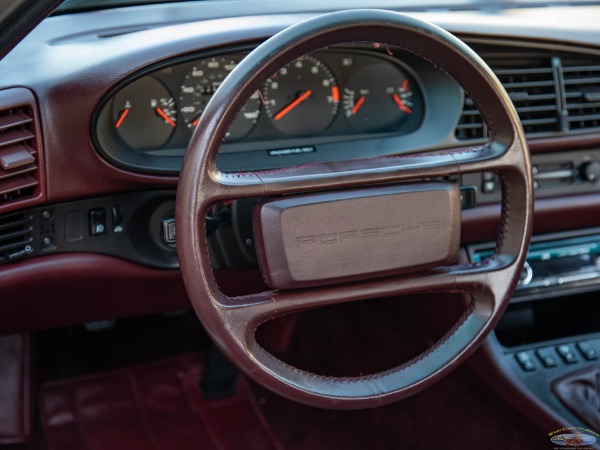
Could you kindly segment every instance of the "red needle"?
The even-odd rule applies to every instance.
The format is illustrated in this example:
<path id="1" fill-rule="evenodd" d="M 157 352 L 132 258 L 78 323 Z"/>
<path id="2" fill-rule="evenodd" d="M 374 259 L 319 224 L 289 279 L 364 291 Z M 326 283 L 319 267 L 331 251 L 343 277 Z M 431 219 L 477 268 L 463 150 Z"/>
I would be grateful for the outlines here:
<path id="1" fill-rule="evenodd" d="M 167 123 L 173 127 L 176 127 L 176 123 L 160 108 L 159 109 L 157 106 L 156 111 L 160 117 L 162 117 Z"/>
<path id="2" fill-rule="evenodd" d="M 351 111 L 352 115 L 355 115 L 358 111 L 361 106 L 364 102 L 365 101 L 365 97 L 363 96 L 361 96 L 354 105 L 354 106 Z"/>
<path id="3" fill-rule="evenodd" d="M 199 116 L 192 122 L 192 126 L 195 127 L 198 123 L 200 119 L 200 116 Z"/>
<path id="4" fill-rule="evenodd" d="M 115 125 L 116 128 L 119 128 L 128 114 L 129 112 L 129 108 L 126 108 L 121 114 L 117 121 Z"/>
<path id="5" fill-rule="evenodd" d="M 405 105 L 404 104 L 400 98 L 395 92 L 392 96 L 392 97 L 395 102 L 399 107 L 402 111 L 408 114 L 412 114 L 412 110 Z"/>
<path id="6" fill-rule="evenodd" d="M 279 120 L 308 98 L 312 94 L 312 90 L 307 90 L 296 99 L 290 103 L 274 116 L 274 120 Z"/>

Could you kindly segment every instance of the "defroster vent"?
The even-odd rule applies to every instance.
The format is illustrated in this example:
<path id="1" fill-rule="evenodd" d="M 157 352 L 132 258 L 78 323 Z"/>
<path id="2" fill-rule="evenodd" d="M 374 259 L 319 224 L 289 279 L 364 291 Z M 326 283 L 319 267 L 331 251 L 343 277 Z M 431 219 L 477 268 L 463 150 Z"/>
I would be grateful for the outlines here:
<path id="1" fill-rule="evenodd" d="M 41 137 L 35 100 L 31 92 L 22 88 L 14 88 L 0 91 L 0 213 L 39 203 L 44 200 L 44 179 Z"/>

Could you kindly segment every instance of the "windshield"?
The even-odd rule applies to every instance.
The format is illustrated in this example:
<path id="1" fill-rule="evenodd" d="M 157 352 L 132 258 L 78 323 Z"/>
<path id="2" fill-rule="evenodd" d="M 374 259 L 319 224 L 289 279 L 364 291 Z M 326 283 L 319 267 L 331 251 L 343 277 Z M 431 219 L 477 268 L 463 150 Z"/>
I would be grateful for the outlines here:
<path id="1" fill-rule="evenodd" d="M 391 1 L 383 2 L 373 6 L 406 11 L 418 11 L 435 9 L 468 10 L 472 9 L 517 8 L 567 5 L 572 6 L 598 4 L 598 0 L 575 0 L 571 1 L 559 0 L 432 0 L 428 1 L 418 0 L 398 0 L 397 2 Z M 54 13 L 61 14 L 128 6 L 193 1 L 233 1 L 231 0 L 65 0 Z M 311 0 L 297 0 L 294 5 L 305 4 L 307 11 L 315 3 Z M 352 2 L 346 2 L 340 7 L 352 8 Z M 265 3 L 260 1 L 252 0 L 242 0 L 246 3 L 254 2 Z"/>

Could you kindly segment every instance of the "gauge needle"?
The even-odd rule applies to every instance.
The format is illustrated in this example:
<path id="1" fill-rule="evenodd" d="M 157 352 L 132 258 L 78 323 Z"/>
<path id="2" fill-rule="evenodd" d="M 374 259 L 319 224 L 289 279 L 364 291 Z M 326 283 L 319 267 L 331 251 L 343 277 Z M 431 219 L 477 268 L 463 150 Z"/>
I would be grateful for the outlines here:
<path id="1" fill-rule="evenodd" d="M 129 112 L 129 108 L 125 108 L 119 117 L 115 125 L 116 128 L 119 128 L 128 114 Z"/>
<path id="2" fill-rule="evenodd" d="M 200 116 L 199 116 L 192 122 L 192 126 L 195 127 L 198 123 L 200 119 Z"/>
<path id="3" fill-rule="evenodd" d="M 291 111 L 301 103 L 307 99 L 312 95 L 312 90 L 307 90 L 300 95 L 300 96 L 290 103 L 280 111 L 274 116 L 274 120 L 279 120 Z"/>
<path id="4" fill-rule="evenodd" d="M 358 98 L 358 99 L 355 103 L 351 111 L 352 115 L 355 115 L 358 111 L 361 106 L 364 102 L 366 97 L 362 96 Z"/>
<path id="5" fill-rule="evenodd" d="M 400 98 L 395 92 L 392 96 L 392 97 L 394 101 L 399 107 L 402 111 L 408 114 L 412 114 L 412 110 L 405 105 Z"/>
<path id="6" fill-rule="evenodd" d="M 162 118 L 170 125 L 173 127 L 176 127 L 176 123 L 160 108 L 157 107 L 156 110 L 157 114 Z"/>

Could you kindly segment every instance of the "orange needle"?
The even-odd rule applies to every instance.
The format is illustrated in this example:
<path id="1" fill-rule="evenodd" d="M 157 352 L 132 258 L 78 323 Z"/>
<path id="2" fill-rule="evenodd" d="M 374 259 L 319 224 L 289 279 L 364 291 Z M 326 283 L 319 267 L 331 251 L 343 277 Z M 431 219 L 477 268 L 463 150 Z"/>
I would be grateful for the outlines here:
<path id="1" fill-rule="evenodd" d="M 167 123 L 173 127 L 176 127 L 176 123 L 160 108 L 159 109 L 157 106 L 156 111 L 160 117 L 162 117 Z"/>
<path id="2" fill-rule="evenodd" d="M 199 116 L 192 122 L 192 126 L 195 127 L 198 123 L 200 119 L 200 116 Z"/>
<path id="3" fill-rule="evenodd" d="M 365 97 L 363 96 L 361 96 L 354 105 L 354 106 L 351 111 L 352 115 L 355 115 L 358 111 L 361 106 L 364 102 L 365 101 Z"/>
<path id="4" fill-rule="evenodd" d="M 296 99 L 290 103 L 274 116 L 274 120 L 279 120 L 308 98 L 312 94 L 312 90 L 307 90 Z"/>
<path id="5" fill-rule="evenodd" d="M 126 108 L 121 114 L 117 121 L 115 125 L 116 128 L 119 128 L 128 114 L 129 112 L 129 108 Z"/>
<path id="6" fill-rule="evenodd" d="M 407 91 L 408 89 L 408 83 L 409 85 L 408 79 L 405 79 L 402 84 L 402 89 L 403 91 Z"/>
<path id="7" fill-rule="evenodd" d="M 392 96 L 392 97 L 395 102 L 399 107 L 402 111 L 408 114 L 412 114 L 412 110 L 405 105 L 404 104 L 400 98 L 395 92 Z"/>

